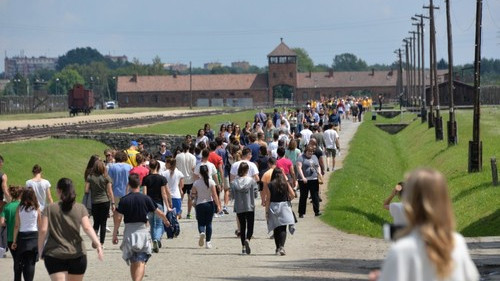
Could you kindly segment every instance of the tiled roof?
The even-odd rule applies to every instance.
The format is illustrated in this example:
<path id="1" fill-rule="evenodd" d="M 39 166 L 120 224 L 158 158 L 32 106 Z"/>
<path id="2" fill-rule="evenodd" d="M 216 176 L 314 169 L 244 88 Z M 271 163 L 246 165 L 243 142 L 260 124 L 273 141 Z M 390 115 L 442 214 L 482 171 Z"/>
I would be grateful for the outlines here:
<path id="1" fill-rule="evenodd" d="M 222 74 L 218 75 L 192 75 L 192 91 L 228 90 L 238 90 L 265 89 L 268 87 L 267 74 Z M 157 92 L 180 91 L 190 91 L 189 75 L 177 75 L 176 77 L 172 76 L 137 76 L 136 82 L 133 76 L 122 76 L 118 77 L 117 92 Z"/>
<path id="2" fill-rule="evenodd" d="M 330 77 L 329 72 L 312 72 L 310 77 L 308 73 L 297 73 L 297 88 L 323 88 L 336 87 L 334 88 L 349 87 L 359 88 L 366 87 L 384 87 L 395 86 L 397 82 L 397 71 L 393 70 L 390 76 L 391 71 L 374 71 L 372 76 L 372 71 L 354 72 L 333 72 L 333 77 Z M 442 76 L 443 74 L 448 72 L 446 70 L 438 71 L 438 75 Z M 429 85 L 428 73 L 426 71 L 426 84 Z M 403 81 L 406 81 L 406 75 L 403 73 Z"/>
<path id="3" fill-rule="evenodd" d="M 269 55 L 268 53 L 268 57 L 271 56 L 296 56 L 298 55 L 285 44 L 286 43 L 281 42 Z"/>

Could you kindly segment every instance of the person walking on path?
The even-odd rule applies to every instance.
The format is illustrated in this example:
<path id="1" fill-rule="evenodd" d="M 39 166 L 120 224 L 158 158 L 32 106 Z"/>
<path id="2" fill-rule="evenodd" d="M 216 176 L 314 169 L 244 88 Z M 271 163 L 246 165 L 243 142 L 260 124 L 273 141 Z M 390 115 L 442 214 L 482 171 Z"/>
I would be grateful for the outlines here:
<path id="1" fill-rule="evenodd" d="M 115 208 L 119 203 L 120 199 L 128 193 L 127 188 L 129 173 L 133 166 L 127 163 L 127 154 L 122 151 L 116 151 L 115 157 L 116 163 L 109 166 L 108 173 L 112 180 L 113 185 L 113 189 L 114 201 L 110 202 L 115 204 Z M 119 224 L 121 220 L 119 213 L 115 212 L 113 216 L 114 224 Z"/>
<path id="2" fill-rule="evenodd" d="M 295 223 L 290 201 L 295 197 L 293 190 L 286 180 L 285 176 L 280 168 L 275 168 L 272 173 L 271 182 L 263 188 L 266 190 L 264 192 L 269 195 L 265 197 L 266 215 L 268 227 L 268 232 L 272 231 L 276 246 L 275 253 L 282 256 L 286 254 L 284 247 L 286 240 L 286 230 L 288 225 L 292 225 Z"/>
<path id="3" fill-rule="evenodd" d="M 334 171 L 335 167 L 335 159 L 337 152 L 337 150 L 340 150 L 339 136 L 338 132 L 334 129 L 333 124 L 329 124 L 325 126 L 327 126 L 327 130 L 324 131 L 324 140 L 326 148 L 326 167 L 327 172 L 330 171 L 330 167 L 329 163 L 331 163 L 331 170 Z M 330 161 L 328 160 L 331 159 Z"/>
<path id="4" fill-rule="evenodd" d="M 104 244 L 106 233 L 106 226 L 110 208 L 114 210 L 115 206 L 114 196 L 112 186 L 112 179 L 108 176 L 104 162 L 99 160 L 94 163 L 92 170 L 86 180 L 85 187 L 85 193 L 90 194 L 92 204 L 93 228 L 96 233 L 99 233 L 100 239 L 100 244 Z M 98 245 L 93 244 L 93 248 Z"/>
<path id="5" fill-rule="evenodd" d="M 140 153 L 138 150 L 139 144 L 137 141 L 133 140 L 132 142 L 131 140 L 130 146 L 128 149 L 123 152 L 125 152 L 127 157 L 126 162 L 133 167 L 136 167 L 137 165 L 136 159 L 136 155 Z"/>
<path id="6" fill-rule="evenodd" d="M 161 212 L 165 213 L 164 206 L 168 208 L 169 211 L 172 207 L 172 203 L 169 200 L 170 195 L 170 191 L 167 187 L 167 179 L 163 176 L 159 174 L 159 169 L 160 167 L 159 162 L 153 159 L 149 162 L 149 167 L 151 171 L 150 175 L 146 176 L 143 181 L 144 193 L 152 199 L 156 206 Z M 153 241 L 153 252 L 158 253 L 161 246 L 161 238 L 164 232 L 164 228 L 160 217 L 152 213 L 149 216 L 149 221 L 151 237 Z"/>
<path id="7" fill-rule="evenodd" d="M 231 193 L 234 199 L 234 210 L 237 214 L 240 228 L 240 236 L 242 248 L 242 254 L 249 254 L 252 252 L 249 244 L 253 234 L 255 214 L 255 197 L 257 194 L 258 186 L 254 179 L 248 176 L 249 167 L 248 164 L 243 162 L 240 165 L 238 169 L 238 178 L 231 183 Z"/>
<path id="8" fill-rule="evenodd" d="M 21 280 L 21 270 L 19 269 L 20 263 L 17 253 L 16 249 L 12 249 L 14 230 L 17 210 L 20 202 L 19 199 L 22 193 L 23 188 L 19 186 L 9 186 L 9 192 L 12 198 L 11 202 L 5 205 L 0 215 L 0 226 L 5 228 L 7 233 L 6 238 L 6 242 L 9 249 L 11 253 L 13 260 L 13 267 L 15 275 L 13 280 Z"/>
<path id="9" fill-rule="evenodd" d="M 314 149 L 310 146 L 307 146 L 303 154 L 298 158 L 297 163 L 297 168 L 299 175 L 298 180 L 300 191 L 299 205 L 298 208 L 299 218 L 303 218 L 306 212 L 307 197 L 310 191 L 312 197 L 313 209 L 316 217 L 321 215 L 319 208 L 319 183 L 318 178 L 321 172 L 319 162 L 317 157 L 313 153 Z"/>
<path id="10" fill-rule="evenodd" d="M 473 281 L 479 280 L 479 275 L 476 267 L 470 257 L 465 240 L 461 235 L 455 232 L 454 227 L 455 220 L 453 215 L 452 206 L 448 191 L 448 186 L 445 178 L 442 174 L 435 170 L 424 168 L 411 173 L 406 182 L 403 202 L 408 221 L 408 227 L 402 230 L 402 235 L 391 247 L 380 272 L 372 272 L 369 279 L 382 281 L 393 280 L 403 281 L 408 280 L 420 281 L 435 280 Z"/>
<path id="11" fill-rule="evenodd" d="M 40 205 L 40 211 L 43 211 L 47 204 L 54 203 L 52 198 L 50 189 L 51 185 L 48 180 L 42 178 L 42 168 L 37 164 L 33 166 L 32 172 L 34 177 L 26 182 L 25 186 L 34 190 L 35 194 Z"/>
<path id="12" fill-rule="evenodd" d="M 82 280 L 87 267 L 87 261 L 86 250 L 80 232 L 81 227 L 97 248 L 97 257 L 101 262 L 103 259 L 103 249 L 95 232 L 90 223 L 86 207 L 84 205 L 75 202 L 76 196 L 74 187 L 72 181 L 67 178 L 61 178 L 58 182 L 56 188 L 60 201 L 49 205 L 44 209 L 41 221 L 38 240 L 38 251 L 45 263 L 46 268 L 50 277 L 54 281 L 58 280 L 78 281 Z"/>
<path id="13" fill-rule="evenodd" d="M 175 158 L 168 158 L 166 164 L 167 170 L 161 174 L 166 178 L 170 196 L 171 203 L 171 207 L 176 210 L 177 218 L 181 220 L 182 210 L 182 201 L 183 191 L 182 191 L 184 183 L 184 177 L 183 173 L 179 171 L 176 167 L 176 162 Z"/>
<path id="14" fill-rule="evenodd" d="M 196 157 L 189 152 L 189 147 L 186 143 L 182 143 L 182 152 L 176 155 L 176 165 L 177 167 L 185 177 L 184 180 L 184 184 L 183 188 L 182 199 L 183 199 L 185 194 L 187 194 L 187 213 L 186 218 L 191 220 L 191 212 L 193 203 L 192 202 L 190 195 L 194 180 L 194 170 L 196 166 Z"/>
<path id="15" fill-rule="evenodd" d="M 22 193 L 20 203 L 16 212 L 16 219 L 13 236 L 13 242 L 10 248 L 15 249 L 19 264 L 17 268 L 22 274 L 25 281 L 30 281 L 34 280 L 35 269 L 35 265 L 38 260 L 38 230 L 41 222 L 41 218 L 39 206 L 35 193 L 33 189 L 25 188 Z M 15 275 L 20 275 L 20 273 L 16 271 Z"/>
<path id="16" fill-rule="evenodd" d="M 145 273 L 145 265 L 150 257 L 152 252 L 150 235 L 146 226 L 147 218 L 147 214 L 153 212 L 160 217 L 166 226 L 169 226 L 170 224 L 164 213 L 159 209 L 150 197 L 140 193 L 140 181 L 138 175 L 132 173 L 128 179 L 128 185 L 131 192 L 123 197 L 115 210 L 115 217 L 121 219 L 114 225 L 113 238 L 113 244 L 118 244 L 117 232 L 123 215 L 125 224 L 125 228 L 122 241 L 120 248 L 122 251 L 122 257 L 130 267 L 131 276 L 133 281 L 141 281 Z M 117 213 L 121 213 L 120 217 Z"/>
<path id="17" fill-rule="evenodd" d="M 191 192 L 196 208 L 196 218 L 198 223 L 199 239 L 199 246 L 202 247 L 206 243 L 206 248 L 211 250 L 212 246 L 211 242 L 212 230 L 212 222 L 215 211 L 218 214 L 221 210 L 220 201 L 218 200 L 215 182 L 209 178 L 209 170 L 207 165 L 202 165 L 199 169 L 200 178 L 195 181 Z"/>

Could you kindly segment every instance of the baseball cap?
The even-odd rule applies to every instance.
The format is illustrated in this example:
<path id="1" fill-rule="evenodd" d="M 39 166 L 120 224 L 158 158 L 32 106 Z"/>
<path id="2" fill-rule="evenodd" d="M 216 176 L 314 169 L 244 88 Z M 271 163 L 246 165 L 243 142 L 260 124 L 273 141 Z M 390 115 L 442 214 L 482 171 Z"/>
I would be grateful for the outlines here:
<path id="1" fill-rule="evenodd" d="M 134 140 L 132 141 L 131 142 L 131 146 L 136 146 L 137 147 L 138 146 L 138 142 Z"/>

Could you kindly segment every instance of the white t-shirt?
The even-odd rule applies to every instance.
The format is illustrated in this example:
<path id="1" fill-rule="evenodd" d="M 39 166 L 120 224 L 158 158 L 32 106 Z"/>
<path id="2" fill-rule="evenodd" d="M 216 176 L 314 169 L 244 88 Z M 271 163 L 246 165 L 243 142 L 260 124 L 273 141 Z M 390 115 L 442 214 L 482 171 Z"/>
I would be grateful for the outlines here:
<path id="1" fill-rule="evenodd" d="M 202 162 L 196 165 L 194 172 L 194 174 L 200 177 L 201 179 L 200 170 L 200 166 L 204 165 L 207 166 L 208 170 L 209 177 L 211 178 L 215 175 L 217 175 L 217 169 L 214 164 L 208 161 L 206 162 Z"/>
<path id="2" fill-rule="evenodd" d="M 324 131 L 323 135 L 326 148 L 332 149 L 336 149 L 336 141 L 339 137 L 339 135 L 336 130 L 331 129 L 327 129 L 329 130 Z"/>
<path id="3" fill-rule="evenodd" d="M 396 203 L 390 203 L 389 205 L 389 209 L 390 213 L 393 218 L 393 223 L 396 225 L 406 226 L 408 224 L 404 210 L 404 208 L 403 203 L 399 202 L 394 202 Z"/>
<path id="4" fill-rule="evenodd" d="M 231 167 L 230 174 L 236 177 L 238 176 L 238 170 L 241 163 L 244 162 L 248 164 L 249 168 L 248 174 L 246 174 L 250 177 L 252 177 L 259 174 L 258 168 L 257 168 L 256 164 L 247 160 L 241 160 L 232 164 Z"/>
<path id="5" fill-rule="evenodd" d="M 198 144 L 198 143 L 203 142 L 207 145 L 208 145 L 208 141 L 209 141 L 208 137 L 204 136 L 203 136 L 199 138 L 197 137 L 195 141 L 195 146 L 199 145 Z"/>
<path id="6" fill-rule="evenodd" d="M 36 196 L 39 204 L 40 206 L 40 210 L 43 211 L 46 205 L 47 194 L 47 190 L 49 190 L 51 186 L 50 182 L 44 179 L 39 180 L 41 181 L 36 181 L 32 179 L 26 181 L 26 187 L 29 187 L 33 189 Z"/>
<path id="7" fill-rule="evenodd" d="M 378 281 L 437 281 L 443 279 L 438 279 L 435 268 L 429 259 L 426 251 L 426 247 L 419 233 L 415 230 L 408 235 L 400 239 L 393 244 L 383 264 L 381 272 Z M 463 281 L 475 281 L 479 280 L 479 275 L 476 267 L 470 257 L 464 238 L 459 233 L 454 233 L 454 248 L 452 251 L 452 258 L 454 266 L 450 276 L 444 280 Z"/>
<path id="8" fill-rule="evenodd" d="M 270 143 L 269 144 L 267 148 L 268 152 L 271 152 L 272 156 L 272 157 L 277 158 L 278 141 L 274 141 Z"/>
<path id="9" fill-rule="evenodd" d="M 176 167 L 173 174 L 172 175 L 170 169 L 165 172 L 161 173 L 161 175 L 165 177 L 167 180 L 167 185 L 170 191 L 172 198 L 180 199 L 181 197 L 180 191 L 179 188 L 180 179 L 184 178 L 184 176 Z"/>
<path id="10" fill-rule="evenodd" d="M 19 217 L 20 221 L 19 228 L 19 232 L 27 232 L 38 231 L 38 211 L 34 209 L 28 210 L 20 206 L 19 211 Z"/>
<path id="11" fill-rule="evenodd" d="M 308 129 L 303 129 L 300 133 L 302 137 L 302 139 L 306 145 L 309 143 L 310 138 L 312 134 L 312 131 Z"/>
<path id="12" fill-rule="evenodd" d="M 189 152 L 185 153 L 183 152 L 176 155 L 176 167 L 184 174 L 185 178 L 184 183 L 187 184 L 192 184 L 194 181 L 194 171 L 193 171 L 196 166 L 196 157 L 190 153 Z"/>

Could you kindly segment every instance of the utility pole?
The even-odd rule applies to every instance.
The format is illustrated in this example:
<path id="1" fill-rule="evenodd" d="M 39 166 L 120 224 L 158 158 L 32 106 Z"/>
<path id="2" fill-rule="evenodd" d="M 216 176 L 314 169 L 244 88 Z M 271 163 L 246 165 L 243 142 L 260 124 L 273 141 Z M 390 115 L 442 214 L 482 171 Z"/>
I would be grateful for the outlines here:
<path id="1" fill-rule="evenodd" d="M 432 72 L 431 79 L 432 83 L 431 84 L 433 88 L 434 96 L 433 98 L 436 104 L 436 114 L 434 122 L 436 140 L 443 140 L 442 119 L 440 115 L 439 89 L 437 77 L 437 67 L 436 59 L 437 55 L 436 50 L 435 26 L 434 9 L 438 9 L 440 8 L 433 5 L 433 0 L 430 0 L 430 6 L 423 8 L 428 8 L 430 12 L 430 35 L 431 57 L 431 64 Z"/>
<path id="2" fill-rule="evenodd" d="M 190 80 L 189 79 L 190 83 L 190 109 L 192 109 L 193 100 L 192 93 L 192 64 L 190 60 L 189 76 Z"/>
<path id="3" fill-rule="evenodd" d="M 450 0 L 445 0 L 446 4 L 447 25 L 448 45 L 448 92 L 450 97 L 449 114 L 449 120 L 447 123 L 447 129 L 448 145 L 456 145 L 458 141 L 457 136 L 457 125 L 455 117 L 454 106 L 454 84 L 453 61 L 453 54 L 452 35 L 452 31 L 450 11 Z"/>
<path id="4" fill-rule="evenodd" d="M 402 73 L 403 75 L 402 63 L 402 59 L 401 48 L 398 48 L 397 52 L 399 60 L 398 74 L 397 85 L 397 92 L 399 97 L 400 103 L 400 111 L 402 110 L 403 84 L 403 80 Z"/>
<path id="5" fill-rule="evenodd" d="M 408 101 L 410 86 L 409 64 L 409 40 L 410 39 L 406 38 L 402 40 L 405 42 L 405 52 L 406 62 L 405 67 L 406 75 L 406 82 L 405 97 L 406 101 L 405 102 L 405 106 L 408 107 Z"/>
<path id="6" fill-rule="evenodd" d="M 481 47 L 482 18 L 482 0 L 477 0 L 476 13 L 476 24 L 475 47 L 474 76 L 474 102 L 473 125 L 473 140 L 469 141 L 468 166 L 468 173 L 482 171 L 482 143 L 480 139 L 480 81 Z"/>
<path id="7" fill-rule="evenodd" d="M 421 95 L 421 89 L 422 85 L 421 80 L 421 47 L 420 42 L 421 44 L 420 35 L 421 37 L 420 30 L 420 23 L 413 23 L 412 25 L 416 26 L 418 31 L 414 32 L 417 34 L 417 71 L 416 69 L 417 79 L 416 96 L 419 101 L 419 102 L 418 106 L 422 106 L 423 97 Z M 412 20 L 417 20 L 416 18 L 412 17 Z"/>
<path id="8" fill-rule="evenodd" d="M 421 92 L 422 97 L 421 116 L 421 122 L 423 123 L 428 121 L 427 117 L 426 92 L 425 71 L 425 57 L 424 46 L 425 48 L 424 41 L 424 18 L 429 18 L 421 14 L 419 15 L 414 15 L 419 18 L 420 18 L 420 34 L 421 46 L 422 66 L 421 71 L 422 85 Z"/>
<path id="9" fill-rule="evenodd" d="M 416 106 L 417 94 L 417 84 L 416 73 L 417 75 L 416 66 L 416 36 L 415 36 L 417 32 L 414 31 L 408 32 L 413 35 L 412 40 L 412 47 L 413 45 L 412 53 L 413 57 L 412 70 L 413 78 L 412 76 L 413 86 L 413 91 L 412 96 L 413 106 Z"/>

